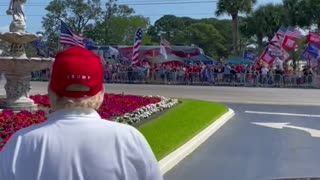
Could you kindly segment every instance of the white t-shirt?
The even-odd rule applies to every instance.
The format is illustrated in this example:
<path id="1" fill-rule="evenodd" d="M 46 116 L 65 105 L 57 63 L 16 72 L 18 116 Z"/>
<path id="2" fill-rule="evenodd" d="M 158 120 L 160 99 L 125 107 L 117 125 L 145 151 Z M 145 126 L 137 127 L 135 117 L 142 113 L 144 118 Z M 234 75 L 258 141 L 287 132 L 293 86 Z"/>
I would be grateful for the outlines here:
<path id="1" fill-rule="evenodd" d="M 97 112 L 93 110 L 83 109 L 76 109 L 72 110 L 63 110 L 50 114 L 47 122 L 23 129 L 14 134 L 0 153 L 0 179 L 3 180 L 162 180 L 162 176 L 157 162 L 148 144 L 142 134 L 133 127 L 118 123 L 102 120 Z"/>
<path id="2" fill-rule="evenodd" d="M 269 69 L 265 67 L 263 67 L 261 71 L 262 71 L 262 75 L 267 75 L 269 71 Z"/>

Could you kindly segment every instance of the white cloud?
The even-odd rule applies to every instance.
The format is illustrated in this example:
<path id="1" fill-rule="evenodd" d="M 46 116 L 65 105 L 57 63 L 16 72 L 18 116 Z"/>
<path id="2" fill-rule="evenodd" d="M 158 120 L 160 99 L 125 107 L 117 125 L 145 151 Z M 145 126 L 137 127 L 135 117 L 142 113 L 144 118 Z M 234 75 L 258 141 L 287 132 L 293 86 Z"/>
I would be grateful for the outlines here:
<path id="1" fill-rule="evenodd" d="M 5 26 L 0 26 L 0 32 L 8 32 L 9 30 L 9 25 L 3 25 Z"/>

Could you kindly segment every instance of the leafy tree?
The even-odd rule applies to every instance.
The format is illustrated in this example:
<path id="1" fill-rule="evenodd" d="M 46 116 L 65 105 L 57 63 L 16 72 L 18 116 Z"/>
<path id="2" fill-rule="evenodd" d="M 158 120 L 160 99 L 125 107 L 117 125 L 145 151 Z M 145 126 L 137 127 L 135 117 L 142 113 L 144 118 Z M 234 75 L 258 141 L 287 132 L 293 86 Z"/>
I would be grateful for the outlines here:
<path id="1" fill-rule="evenodd" d="M 311 7 L 307 7 L 308 5 L 309 0 L 283 0 L 283 11 L 285 15 L 285 24 L 287 25 L 305 27 L 310 26 L 312 22 L 312 19 L 308 13 L 313 13 L 311 9 L 307 9 Z"/>
<path id="2" fill-rule="evenodd" d="M 147 18 L 140 16 L 115 16 L 110 19 L 106 22 L 98 23 L 95 29 L 98 32 L 103 32 L 95 34 L 96 41 L 101 44 L 119 44 L 123 45 L 132 44 L 134 40 L 136 30 L 140 27 L 144 29 L 147 29 L 149 25 L 149 21 Z M 149 37 L 149 40 L 145 39 L 144 39 L 143 43 L 150 43 L 151 41 Z M 143 37 L 145 38 L 145 34 Z M 105 32 L 106 34 L 102 33 Z"/>
<path id="3" fill-rule="evenodd" d="M 207 54 L 214 57 L 220 57 L 225 56 L 229 53 L 228 52 L 224 45 L 225 41 L 223 37 L 219 32 L 213 25 L 200 22 L 201 23 L 196 23 L 187 28 L 182 32 L 179 33 L 178 38 L 181 38 L 181 40 L 185 40 L 186 43 L 190 44 L 194 44 L 202 48 L 205 52 Z"/>
<path id="4" fill-rule="evenodd" d="M 59 32 L 60 23 L 60 19 L 64 21 L 72 30 L 80 34 L 82 34 L 85 27 L 92 23 L 100 18 L 102 14 L 102 10 L 100 6 L 100 0 L 70 0 L 66 1 L 62 0 L 52 0 L 46 8 L 48 12 L 43 19 L 42 24 L 48 39 L 49 46 L 53 47 L 57 47 L 58 40 L 58 36 L 57 32 Z"/>
<path id="5" fill-rule="evenodd" d="M 229 53 L 232 49 L 232 38 L 230 35 L 232 32 L 232 24 L 230 20 L 219 20 L 214 18 L 196 19 L 189 18 L 185 17 L 178 17 L 171 15 L 165 15 L 155 22 L 154 26 L 150 26 L 148 30 L 148 34 L 151 37 L 153 44 L 159 44 L 160 36 L 165 38 L 172 44 L 181 44 L 188 45 L 195 44 L 204 49 L 206 53 L 211 55 L 215 57 L 224 57 L 229 55 Z M 205 28 L 202 31 L 201 28 Z"/>
<path id="6" fill-rule="evenodd" d="M 226 14 L 230 15 L 232 17 L 232 21 L 233 43 L 233 52 L 236 53 L 238 52 L 239 45 L 238 47 L 239 41 L 239 35 L 238 28 L 239 30 L 238 24 L 239 22 L 238 17 L 239 13 L 247 13 L 251 12 L 252 8 L 252 7 L 256 2 L 256 0 L 220 0 L 217 2 L 217 6 L 216 15 L 218 16 L 222 16 L 220 15 Z"/>
<path id="7" fill-rule="evenodd" d="M 177 17 L 173 15 L 165 15 L 155 22 L 154 26 L 151 26 L 148 31 L 148 34 L 152 37 L 152 41 L 157 42 L 159 42 L 161 36 L 165 38 L 173 44 L 181 43 L 176 38 L 178 33 L 183 31 L 188 27 L 198 21 L 191 18 L 185 17 Z"/>
<path id="8" fill-rule="evenodd" d="M 315 24 L 317 25 L 318 32 L 320 33 L 320 14 L 319 10 L 320 6 L 320 0 L 300 0 L 299 7 L 300 8 L 298 12 L 299 12 L 297 17 L 299 17 L 299 18 L 296 24 L 303 27 L 305 26 L 309 26 Z"/>
<path id="9" fill-rule="evenodd" d="M 106 4 L 106 9 L 107 9 L 104 15 L 106 19 L 110 18 L 114 16 L 123 16 L 127 17 L 135 13 L 133 8 L 128 7 L 130 6 L 124 5 L 120 5 L 116 4 L 117 0 L 109 0 Z"/>
<path id="10" fill-rule="evenodd" d="M 199 22 L 207 23 L 213 25 L 215 28 L 221 35 L 224 39 L 224 46 L 230 53 L 232 50 L 232 36 L 229 35 L 232 34 L 232 22 L 229 20 L 220 20 L 213 18 L 207 18 L 205 19 L 200 19 Z M 223 56 L 226 57 L 227 54 Z"/>
<path id="11" fill-rule="evenodd" d="M 301 55 L 307 45 L 307 39 L 305 36 L 304 38 L 296 40 L 297 44 L 297 48 L 293 51 L 287 52 L 290 54 L 290 58 L 292 61 L 293 65 L 293 69 L 296 70 L 296 68 L 297 68 L 299 64 L 298 63 L 300 59 L 301 61 Z"/>
<path id="12" fill-rule="evenodd" d="M 138 27 L 146 29 L 149 27 L 149 19 L 141 16 L 133 16 L 134 10 L 126 5 L 118 5 L 116 0 L 108 0 L 105 4 L 105 8 L 101 8 L 101 0 L 73 0 L 67 1 L 57 0 L 53 0 L 46 9 L 48 11 L 47 15 L 43 19 L 43 26 L 45 30 L 45 39 L 47 40 L 50 47 L 58 47 L 58 34 L 60 26 L 60 19 L 62 19 L 72 30 L 85 37 L 92 39 L 99 44 L 132 44 L 135 32 Z M 143 40 L 144 43 L 151 43 L 151 37 L 145 36 Z"/>
<path id="13" fill-rule="evenodd" d="M 245 36 L 249 38 L 251 38 L 250 37 L 255 39 L 258 46 L 259 46 L 260 50 L 264 47 L 263 40 L 266 36 L 270 41 L 274 35 L 274 33 L 282 26 L 280 25 L 284 25 L 285 19 L 285 14 L 283 11 L 283 6 L 280 4 L 270 4 L 272 3 L 258 7 L 258 9 L 257 10 L 251 13 L 245 18 L 244 18 L 240 27 L 241 33 Z"/>
<path id="14" fill-rule="evenodd" d="M 112 33 L 110 30 L 111 27 L 113 27 L 111 23 L 112 22 L 114 17 L 128 17 L 134 13 L 134 10 L 131 8 L 125 5 L 117 5 L 116 2 L 118 0 L 110 0 L 105 4 L 106 10 L 107 11 L 103 12 L 103 18 L 98 22 L 96 27 L 93 29 L 94 33 L 92 34 L 99 35 L 92 38 L 101 43 L 104 44 L 109 44 L 110 42 L 110 38 L 112 38 Z"/>
<path id="15" fill-rule="evenodd" d="M 258 49 L 262 49 L 263 48 L 263 44 L 264 32 L 260 27 L 259 24 L 260 24 L 258 20 L 257 22 L 258 17 L 256 17 L 256 13 L 253 13 L 243 19 L 240 25 L 240 31 L 242 36 L 248 40 L 246 41 L 252 42 L 250 43 L 258 46 Z"/>
<path id="16" fill-rule="evenodd" d="M 320 14 L 319 10 L 320 6 L 320 0 L 283 0 L 284 10 L 287 15 L 286 22 L 288 25 L 299 26 L 302 28 L 306 27 L 310 27 L 312 25 L 316 25 L 319 33 L 320 33 Z"/>
<path id="17" fill-rule="evenodd" d="M 110 0 L 106 4 L 106 11 L 104 11 L 101 19 L 93 26 L 87 32 L 86 37 L 90 37 L 99 44 L 132 44 L 133 42 L 136 30 L 140 27 L 146 30 L 149 26 L 149 19 L 145 17 L 133 15 L 135 13 L 134 10 L 126 5 L 117 5 L 115 0 Z M 144 35 L 143 38 L 143 43 L 151 43 L 150 38 Z"/>

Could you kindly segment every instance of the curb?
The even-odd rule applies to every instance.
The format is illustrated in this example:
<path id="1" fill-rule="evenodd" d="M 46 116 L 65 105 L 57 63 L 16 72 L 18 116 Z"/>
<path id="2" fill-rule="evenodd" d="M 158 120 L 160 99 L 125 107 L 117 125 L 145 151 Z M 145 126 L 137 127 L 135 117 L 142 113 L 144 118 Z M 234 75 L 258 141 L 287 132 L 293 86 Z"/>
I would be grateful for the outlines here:
<path id="1" fill-rule="evenodd" d="M 234 111 L 233 110 L 229 108 L 229 111 L 223 115 L 218 119 L 202 131 L 195 136 L 190 140 L 168 155 L 159 161 L 160 170 L 163 175 L 173 168 L 174 167 L 181 161 L 190 154 L 203 143 L 213 134 L 229 120 L 235 115 Z"/>

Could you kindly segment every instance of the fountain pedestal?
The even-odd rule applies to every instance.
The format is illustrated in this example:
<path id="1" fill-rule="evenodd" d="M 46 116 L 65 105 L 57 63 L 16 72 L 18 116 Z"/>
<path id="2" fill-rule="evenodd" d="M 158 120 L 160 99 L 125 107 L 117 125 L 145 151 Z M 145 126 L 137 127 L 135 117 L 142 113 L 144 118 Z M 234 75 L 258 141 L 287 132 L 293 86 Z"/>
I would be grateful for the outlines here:
<path id="1" fill-rule="evenodd" d="M 11 74 L 7 73 L 5 76 L 7 82 L 4 88 L 5 88 L 6 94 L 6 99 L 1 105 L 0 103 L 0 108 L 12 109 L 16 111 L 25 110 L 27 110 L 32 111 L 37 109 L 37 105 L 34 104 L 33 100 L 32 100 L 27 96 L 29 96 L 29 92 L 31 88 L 30 81 L 32 76 L 28 73 L 20 74 Z"/>

